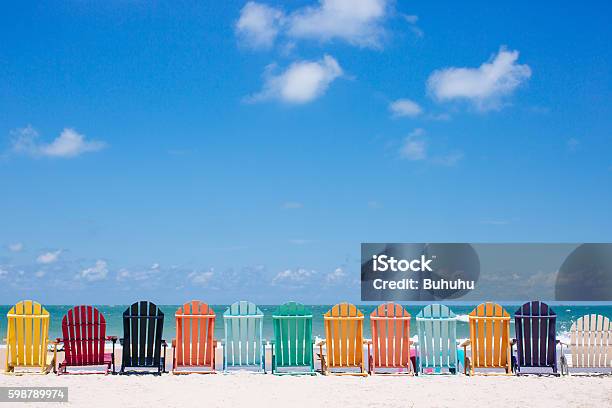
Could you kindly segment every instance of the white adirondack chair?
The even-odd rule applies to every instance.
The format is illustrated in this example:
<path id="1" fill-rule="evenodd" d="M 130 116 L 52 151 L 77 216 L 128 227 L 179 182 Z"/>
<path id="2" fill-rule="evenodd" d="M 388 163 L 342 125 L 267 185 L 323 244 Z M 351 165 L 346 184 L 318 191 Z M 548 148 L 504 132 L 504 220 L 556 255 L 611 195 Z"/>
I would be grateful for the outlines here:
<path id="1" fill-rule="evenodd" d="M 612 369 L 612 323 L 609 318 L 601 315 L 592 314 L 580 317 L 577 321 L 572 324 L 570 331 L 570 344 L 561 344 L 568 346 L 570 352 L 571 360 L 569 363 L 562 350 L 561 361 L 561 370 L 562 374 L 569 374 L 569 368 L 598 369 Z"/>

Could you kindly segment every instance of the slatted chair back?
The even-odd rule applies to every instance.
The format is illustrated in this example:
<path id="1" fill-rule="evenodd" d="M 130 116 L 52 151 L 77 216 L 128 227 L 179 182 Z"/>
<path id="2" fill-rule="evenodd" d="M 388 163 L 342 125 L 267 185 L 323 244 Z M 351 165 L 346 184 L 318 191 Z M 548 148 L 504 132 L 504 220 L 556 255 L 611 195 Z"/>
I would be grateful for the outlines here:
<path id="1" fill-rule="evenodd" d="M 312 372 L 314 368 L 312 330 L 312 313 L 310 308 L 295 302 L 288 302 L 278 307 L 273 316 L 273 323 L 275 342 L 274 341 L 273 372 L 275 374 L 278 368 L 299 367 L 311 367 Z"/>
<path id="2" fill-rule="evenodd" d="M 426 369 L 431 369 L 432 373 L 448 368 L 450 372 L 457 374 L 458 363 L 456 331 L 457 317 L 453 311 L 446 306 L 438 304 L 433 304 L 427 306 L 420 311 L 416 317 L 418 333 L 419 357 L 419 372 L 424 373 Z"/>
<path id="3" fill-rule="evenodd" d="M 176 326 L 175 367 L 209 367 L 214 371 L 214 332 L 216 315 L 213 309 L 205 303 L 195 300 L 185 304 L 177 309 L 175 314 Z"/>
<path id="4" fill-rule="evenodd" d="M 71 366 L 92 366 L 105 364 L 104 352 L 105 348 L 106 332 L 106 324 L 104 316 L 99 312 L 97 308 L 90 306 L 81 305 L 71 309 L 62 317 L 62 332 L 66 365 Z"/>
<path id="5" fill-rule="evenodd" d="M 10 309 L 7 315 L 7 337 L 6 372 L 14 372 L 15 368 L 19 367 L 32 368 L 40 368 L 42 373 L 48 370 L 47 361 L 48 332 L 49 328 L 50 318 L 48 311 L 41 306 L 41 304 L 31 300 L 25 300 L 17 303 Z"/>
<path id="6" fill-rule="evenodd" d="M 161 369 L 161 355 L 164 314 L 154 303 L 147 301 L 140 301 L 133 304 L 124 311 L 123 316 L 123 326 L 124 332 L 122 358 L 122 366 L 121 371 L 124 372 L 126 368 L 150 368 Z"/>
<path id="7" fill-rule="evenodd" d="M 570 329 L 570 343 L 569 347 L 572 358 L 571 361 L 571 367 L 578 368 L 612 368 L 612 321 L 607 317 L 597 314 L 583 315 L 573 323 Z"/>
<path id="8" fill-rule="evenodd" d="M 556 314 L 547 304 L 539 301 L 532 301 L 524 304 L 516 311 L 514 316 L 517 347 L 517 363 L 516 369 L 518 373 L 522 368 L 526 367 L 533 368 L 551 368 L 555 374 L 557 372 L 556 329 Z"/>
<path id="9" fill-rule="evenodd" d="M 265 353 L 263 339 L 263 314 L 259 308 L 253 303 L 245 301 L 240 301 L 231 305 L 225 312 L 223 316 L 224 320 L 225 336 L 224 349 L 224 369 L 231 367 L 259 367 L 265 372 Z"/>
<path id="10" fill-rule="evenodd" d="M 510 327 L 510 315 L 498 304 L 488 302 L 478 305 L 469 315 L 469 325 L 472 354 L 471 363 L 471 374 L 475 368 L 505 368 L 507 373 L 511 373 L 511 347 L 509 335 Z"/>
<path id="11" fill-rule="evenodd" d="M 412 369 L 410 347 L 411 343 L 410 336 L 410 320 L 411 316 L 401 305 L 394 303 L 386 303 L 377 307 L 370 315 L 373 355 L 370 364 L 370 370 L 373 374 L 376 368 L 405 368 L 411 373 Z"/>
<path id="12" fill-rule="evenodd" d="M 329 311 L 324 314 L 324 322 L 326 337 L 326 341 L 327 359 L 326 364 L 328 368 L 341 368 L 360 367 L 364 372 L 363 357 L 363 325 L 364 315 L 355 305 L 347 303 L 341 303 L 332 307 Z"/>

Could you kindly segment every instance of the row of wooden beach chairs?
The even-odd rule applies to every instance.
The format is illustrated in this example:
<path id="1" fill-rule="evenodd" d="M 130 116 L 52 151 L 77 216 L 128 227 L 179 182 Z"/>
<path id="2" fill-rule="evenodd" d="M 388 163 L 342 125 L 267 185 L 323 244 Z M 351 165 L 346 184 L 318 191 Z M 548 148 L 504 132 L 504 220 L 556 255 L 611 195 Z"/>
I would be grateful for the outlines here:
<path id="1" fill-rule="evenodd" d="M 585 368 L 606 373 L 612 368 L 612 325 L 608 317 L 592 314 L 580 318 L 571 325 L 569 344 L 561 343 L 556 336 L 556 313 L 546 304 L 537 300 L 523 304 L 514 314 L 515 338 L 510 336 L 510 322 L 512 318 L 502 306 L 494 303 L 482 303 L 468 315 L 470 338 L 459 345 L 456 336 L 457 316 L 447 306 L 435 304 L 424 307 L 416 316 L 417 342 L 411 340 L 411 315 L 398 303 L 384 303 L 370 314 L 371 340 L 363 337 L 364 315 L 356 306 L 348 303 L 337 304 L 324 314 L 325 339 L 315 344 L 312 333 L 312 311 L 306 306 L 292 301 L 279 306 L 272 317 L 275 338 L 271 341 L 272 374 L 315 374 L 315 357 L 321 361 L 321 373 L 346 375 L 458 373 L 462 353 L 464 374 L 522 374 L 526 368 L 535 373 L 566 374 L 569 368 Z M 8 313 L 6 372 L 15 374 L 35 370 L 40 373 L 115 373 L 115 346 L 118 337 L 107 335 L 105 317 L 94 306 L 77 306 L 69 310 L 62 318 L 62 337 L 52 341 L 48 340 L 49 314 L 39 303 L 28 300 L 16 303 Z M 148 372 L 159 374 L 165 372 L 167 343 L 163 338 L 164 314 L 153 302 L 139 301 L 127 308 L 123 314 L 123 338 L 119 339 L 122 349 L 120 374 Z M 172 369 L 173 374 L 194 373 L 215 373 L 217 340 L 214 335 L 216 315 L 213 309 L 204 302 L 192 301 L 181 306 L 175 313 L 176 336 L 172 341 L 173 354 Z M 225 337 L 223 344 L 223 370 L 247 368 L 266 373 L 266 344 L 263 337 L 264 313 L 253 303 L 241 301 L 233 304 L 223 314 Z M 58 347 L 63 347 L 64 360 L 56 366 Z M 78 369 L 102 366 L 102 372 Z M 106 353 L 105 342 L 112 342 L 112 353 Z M 564 346 L 569 348 L 570 361 L 562 351 Z M 48 363 L 47 353 L 52 349 L 52 361 Z M 366 371 L 364 356 L 366 346 L 368 366 Z M 557 359 L 557 344 L 561 349 L 561 355 Z"/>

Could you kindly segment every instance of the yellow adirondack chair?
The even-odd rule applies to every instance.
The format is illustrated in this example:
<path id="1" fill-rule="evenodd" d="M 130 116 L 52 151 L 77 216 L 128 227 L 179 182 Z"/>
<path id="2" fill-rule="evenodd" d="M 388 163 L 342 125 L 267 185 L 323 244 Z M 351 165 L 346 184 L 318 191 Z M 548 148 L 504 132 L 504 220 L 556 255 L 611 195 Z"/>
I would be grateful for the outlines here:
<path id="1" fill-rule="evenodd" d="M 5 341 L 7 345 L 6 358 L 6 367 L 5 372 L 11 374 L 16 374 L 15 368 L 40 368 L 40 374 L 47 374 L 52 368 L 55 372 L 56 350 L 54 347 L 52 363 L 47 364 L 47 348 L 49 344 L 55 344 L 48 340 L 49 318 L 49 313 L 39 303 L 29 300 L 18 302 L 7 314 L 8 325 L 7 330 L 7 337 Z"/>
<path id="2" fill-rule="evenodd" d="M 355 305 L 347 303 L 341 303 L 332 307 L 329 311 L 324 314 L 324 323 L 326 339 L 318 343 L 320 351 L 319 356 L 321 360 L 321 370 L 324 375 L 332 374 L 339 375 L 353 375 L 368 376 L 364 366 L 363 347 L 366 343 L 363 338 L 363 322 L 364 318 L 363 313 L 358 310 Z M 348 369 L 350 368 L 359 368 L 360 372 L 332 372 L 331 369 Z M 326 345 L 326 355 L 323 354 L 323 346 Z"/>
<path id="3" fill-rule="evenodd" d="M 464 374 L 474 375 L 474 368 L 501 368 L 506 370 L 505 374 L 509 375 L 512 371 L 511 363 L 512 347 L 512 342 L 509 336 L 510 330 L 510 315 L 498 304 L 488 302 L 478 305 L 469 315 L 470 338 L 461 344 L 460 346 L 464 348 Z M 467 355 L 467 347 L 471 346 L 471 360 Z"/>

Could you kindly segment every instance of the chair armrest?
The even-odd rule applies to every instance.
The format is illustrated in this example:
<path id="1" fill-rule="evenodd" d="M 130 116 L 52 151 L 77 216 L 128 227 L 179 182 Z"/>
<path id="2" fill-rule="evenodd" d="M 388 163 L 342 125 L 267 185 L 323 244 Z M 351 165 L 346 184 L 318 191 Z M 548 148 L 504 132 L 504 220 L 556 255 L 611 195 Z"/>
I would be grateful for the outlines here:
<path id="1" fill-rule="evenodd" d="M 564 342 L 558 339 L 556 340 L 556 344 L 565 345 L 563 346 L 569 347 L 570 344 Z"/>
<path id="2" fill-rule="evenodd" d="M 270 340 L 269 343 L 270 345 L 274 345 L 275 344 L 275 340 Z"/>
<path id="3" fill-rule="evenodd" d="M 363 344 L 368 344 L 368 345 L 372 344 L 372 340 L 370 339 L 364 339 L 363 342 Z"/>
<path id="4" fill-rule="evenodd" d="M 161 345 L 164 347 L 167 347 L 168 345 L 166 341 L 167 340 L 162 339 L 161 341 Z"/>
<path id="5" fill-rule="evenodd" d="M 124 338 L 120 338 L 119 341 L 120 345 L 123 346 L 124 344 Z"/>
<path id="6" fill-rule="evenodd" d="M 315 345 L 318 346 L 319 346 L 319 347 L 324 345 L 326 344 L 326 340 L 321 340 L 320 342 Z"/>
<path id="7" fill-rule="evenodd" d="M 471 344 L 471 340 L 470 339 L 466 339 L 464 342 L 459 345 L 459 347 L 466 347 L 470 345 Z"/>
<path id="8" fill-rule="evenodd" d="M 176 339 L 172 339 L 171 345 L 173 349 L 174 348 L 176 347 Z"/>
<path id="9" fill-rule="evenodd" d="M 116 343 L 117 339 L 117 336 L 107 336 L 106 339 L 108 341 L 113 341 L 111 342 Z"/>
<path id="10" fill-rule="evenodd" d="M 213 338 L 213 346 L 216 347 L 219 343 L 219 341 L 218 340 L 214 340 Z"/>
<path id="11" fill-rule="evenodd" d="M 58 338 L 56 338 L 55 343 L 58 344 L 63 343 L 62 339 Z"/>
<path id="12" fill-rule="evenodd" d="M 516 345 L 517 340 L 515 339 L 509 339 L 509 343 L 512 347 L 515 343 Z"/>

